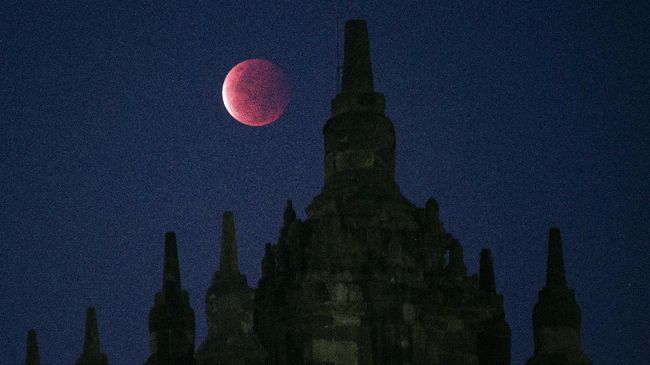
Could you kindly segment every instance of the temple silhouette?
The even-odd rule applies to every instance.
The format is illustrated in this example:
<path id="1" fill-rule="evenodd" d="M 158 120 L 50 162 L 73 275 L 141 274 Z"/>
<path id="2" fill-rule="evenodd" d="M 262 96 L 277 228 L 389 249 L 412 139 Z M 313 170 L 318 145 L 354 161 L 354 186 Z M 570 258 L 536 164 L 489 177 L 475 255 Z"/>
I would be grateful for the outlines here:
<path id="1" fill-rule="evenodd" d="M 208 333 L 199 345 L 195 338 L 195 317 L 189 301 L 189 294 L 181 285 L 176 236 L 173 232 L 165 233 L 163 283 L 160 292 L 156 293 L 149 315 L 150 356 L 142 362 L 147 365 L 290 365 L 415 364 L 448 365 L 509 365 L 511 361 L 511 330 L 505 319 L 503 300 L 496 287 L 491 251 L 481 250 L 478 274 L 468 275 L 461 244 L 443 227 L 436 200 L 430 199 L 420 207 L 403 197 L 395 180 L 395 135 L 393 123 L 384 115 L 385 97 L 374 90 L 367 25 L 364 20 L 350 20 L 345 23 L 344 59 L 340 90 L 331 103 L 331 116 L 324 126 L 324 186 L 306 209 L 306 219 L 298 219 L 290 200 L 286 207 L 277 243 L 267 243 L 261 262 L 261 276 L 256 289 L 252 289 L 239 269 L 234 218 L 232 212 L 224 212 L 220 250 L 220 264 L 205 295 Z M 566 284 L 562 242 L 559 229 L 551 228 L 549 234 L 546 284 L 540 293 L 532 314 L 535 349 L 526 365 L 587 365 L 592 363 L 580 349 L 581 314 L 573 291 Z M 95 311 L 91 307 L 88 312 L 82 353 L 76 365 L 106 365 L 110 362 L 101 351 Z M 27 337 L 26 365 L 40 364 L 35 331 L 30 331 Z"/>

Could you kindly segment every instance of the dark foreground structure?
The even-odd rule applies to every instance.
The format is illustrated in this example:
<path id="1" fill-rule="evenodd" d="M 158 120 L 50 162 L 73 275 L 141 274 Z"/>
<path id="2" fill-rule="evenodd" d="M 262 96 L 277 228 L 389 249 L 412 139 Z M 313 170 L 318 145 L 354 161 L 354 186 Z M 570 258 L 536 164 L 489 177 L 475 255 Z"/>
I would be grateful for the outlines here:
<path id="1" fill-rule="evenodd" d="M 374 91 L 366 22 L 358 20 L 346 22 L 343 72 L 340 92 L 332 101 L 330 118 L 324 126 L 324 187 L 307 208 L 305 220 L 298 219 L 290 200 L 284 212 L 284 221 L 277 244 L 267 244 L 261 264 L 262 275 L 256 290 L 250 288 L 238 265 L 234 216 L 228 211 L 223 216 L 220 266 L 206 295 L 205 303 L 208 325 L 207 337 L 195 352 L 195 321 L 188 294 L 181 286 L 175 233 L 166 233 L 162 291 L 156 294 L 149 318 L 150 356 L 145 365 L 240 365 L 247 364 L 290 365 L 417 364 L 444 365 L 510 365 L 511 333 L 503 309 L 503 298 L 496 290 L 492 254 L 486 249 L 481 252 L 479 274 L 468 276 L 460 243 L 442 227 L 437 202 L 432 198 L 419 208 L 402 195 L 395 181 L 395 134 L 392 122 L 384 115 L 384 96 Z M 546 286 L 540 292 L 533 314 L 535 352 L 527 365 L 587 365 L 592 363 L 582 352 L 580 341 L 581 315 L 572 290 L 566 286 L 560 231 L 554 227 L 550 230 Z M 94 310 L 89 309 L 83 351 L 76 365 L 105 365 L 109 362 L 101 352 Z M 29 331 L 26 365 L 39 364 L 35 332 Z"/>

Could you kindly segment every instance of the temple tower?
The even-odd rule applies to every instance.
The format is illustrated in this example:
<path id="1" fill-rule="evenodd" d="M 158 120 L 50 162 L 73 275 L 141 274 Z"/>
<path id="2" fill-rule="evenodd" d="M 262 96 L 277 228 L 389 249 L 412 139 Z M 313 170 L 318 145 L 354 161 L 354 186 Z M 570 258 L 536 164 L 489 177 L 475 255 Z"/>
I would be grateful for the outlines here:
<path id="1" fill-rule="evenodd" d="M 40 358 L 38 349 L 36 333 L 35 330 L 28 330 L 27 341 L 26 356 L 25 365 L 40 365 Z"/>
<path id="2" fill-rule="evenodd" d="M 83 347 L 83 352 L 76 362 L 76 365 L 108 365 L 107 357 L 103 352 L 101 354 L 98 328 L 95 308 L 87 308 L 84 340 Z"/>
<path id="3" fill-rule="evenodd" d="M 173 232 L 167 232 L 165 236 L 163 279 L 163 286 L 162 291 L 155 294 L 154 305 L 149 314 L 150 350 L 150 356 L 145 365 L 190 365 L 194 364 L 193 356 L 194 352 L 195 322 L 194 313 L 189 304 L 189 295 L 186 290 L 182 290 L 178 257 L 176 237 Z"/>
<path id="4" fill-rule="evenodd" d="M 214 273 L 212 283 L 206 294 L 206 312 L 208 324 L 208 333 L 206 339 L 200 346 L 196 354 L 196 365 L 215 365 L 226 364 L 231 365 L 264 364 L 265 352 L 253 332 L 253 290 L 248 286 L 246 276 L 239 271 L 234 217 L 232 212 L 225 212 L 223 216 L 219 270 Z"/>
<path id="5" fill-rule="evenodd" d="M 505 314 L 503 308 L 503 296 L 497 293 L 492 255 L 490 249 L 483 249 L 480 254 L 479 279 L 479 290 L 485 306 L 492 309 L 493 315 L 491 319 L 482 323 L 479 331 L 478 340 L 478 349 L 479 365 L 509 365 L 511 360 L 511 329 L 505 319 Z"/>
<path id="6" fill-rule="evenodd" d="M 480 291 L 477 278 L 468 276 L 461 244 L 443 228 L 436 201 L 431 198 L 424 207 L 417 207 L 402 195 L 395 181 L 395 133 L 392 122 L 386 117 L 384 96 L 374 90 L 367 24 L 362 20 L 352 20 L 345 23 L 344 61 L 340 91 L 331 102 L 331 115 L 324 127 L 324 186 L 306 209 L 307 218 L 298 219 L 292 205 L 288 202 L 277 243 L 267 245 L 262 263 L 262 275 L 255 293 L 254 329 L 268 352 L 267 365 L 304 364 L 317 365 L 426 364 L 445 365 L 510 365 L 510 330 L 505 320 L 501 296 L 488 285 Z"/>
<path id="7" fill-rule="evenodd" d="M 341 89 L 331 103 L 331 117 L 327 122 L 323 130 L 324 136 L 324 170 L 325 184 L 323 189 L 325 193 L 354 193 L 359 191 L 380 193 L 395 192 L 397 188 L 394 181 L 395 165 L 395 132 L 391 121 L 384 115 L 385 105 L 384 96 L 374 90 L 368 33 L 366 22 L 362 20 L 346 21 L 345 28 L 344 60 L 342 72 Z"/>
<path id="8" fill-rule="evenodd" d="M 574 290 L 567 287 L 564 266 L 562 242 L 559 228 L 551 228 L 549 234 L 546 285 L 539 293 L 539 298 L 533 312 L 533 324 L 535 348 L 533 357 L 528 361 L 526 365 L 589 365 L 592 363 L 582 351 L 581 344 L 581 313 L 580 308 L 576 302 Z"/>

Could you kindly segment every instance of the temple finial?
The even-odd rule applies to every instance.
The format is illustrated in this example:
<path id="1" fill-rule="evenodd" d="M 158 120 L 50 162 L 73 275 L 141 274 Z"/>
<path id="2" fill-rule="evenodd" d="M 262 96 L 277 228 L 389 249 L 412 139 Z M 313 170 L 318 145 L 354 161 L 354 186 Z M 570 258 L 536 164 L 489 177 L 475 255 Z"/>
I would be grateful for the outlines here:
<path id="1" fill-rule="evenodd" d="M 181 281 L 176 236 L 174 232 L 166 232 L 165 237 L 165 244 L 163 278 L 163 287 L 161 292 L 157 292 L 154 297 L 154 304 L 149 313 L 150 354 L 149 358 L 145 364 L 149 365 L 164 364 L 184 364 L 193 365 L 195 330 L 195 320 L 194 313 L 189 303 L 189 293 L 181 288 Z M 99 365 L 93 363 L 83 365 Z"/>
<path id="2" fill-rule="evenodd" d="M 485 293 L 489 293 L 496 294 L 496 288 L 495 279 L 492 256 L 490 249 L 483 249 L 480 254 L 479 284 L 479 289 Z"/>
<path id="3" fill-rule="evenodd" d="M 238 258 L 236 242 L 236 234 L 234 220 L 234 216 L 232 212 L 228 211 L 223 214 L 221 247 L 220 256 L 220 271 L 223 273 L 235 273 L 239 272 Z"/>
<path id="4" fill-rule="evenodd" d="M 564 268 L 563 253 L 562 242 L 559 228 L 550 228 L 549 235 L 548 257 L 547 266 L 547 272 L 546 287 L 566 287 L 565 269 Z"/>
<path id="5" fill-rule="evenodd" d="M 369 112 L 375 114 L 383 115 L 385 111 L 385 101 L 384 96 L 374 91 L 373 79 L 369 45 L 368 27 L 365 20 L 348 20 L 345 24 L 344 60 L 342 70 L 341 89 L 338 94 L 332 101 L 331 108 L 332 116 L 353 112 Z"/>
<path id="6" fill-rule="evenodd" d="M 76 365 L 108 365 L 107 355 L 101 353 L 100 346 L 99 335 L 95 308 L 89 307 L 87 310 L 84 339 L 83 348 L 83 352 L 76 362 Z"/>
<path id="7" fill-rule="evenodd" d="M 164 269 L 163 276 L 163 292 L 167 292 L 171 291 L 180 292 L 181 287 L 180 278 L 180 274 L 178 257 L 176 236 L 174 232 L 167 232 L 165 235 Z"/>
<path id="8" fill-rule="evenodd" d="M 86 354 L 93 354 L 100 353 L 100 346 L 98 329 L 95 308 L 91 307 L 87 309 L 87 310 L 83 351 Z"/>
<path id="9" fill-rule="evenodd" d="M 342 77 L 342 93 L 365 93 L 374 91 L 367 24 L 365 20 L 357 20 L 346 20 L 345 28 L 344 59 Z"/>
<path id="10" fill-rule="evenodd" d="M 287 200 L 287 202 L 283 217 L 284 221 L 284 225 L 286 226 L 291 223 L 296 219 L 296 214 L 294 209 L 293 208 L 292 204 L 292 200 Z"/>
<path id="11" fill-rule="evenodd" d="M 583 353 L 581 345 L 581 310 L 575 299 L 575 292 L 566 286 L 566 281 L 560 232 L 559 228 L 550 228 L 549 237 L 546 286 L 539 293 L 538 301 L 533 308 L 533 327 L 535 348 L 533 357 L 525 364 L 530 365 L 545 365 L 558 363 L 559 359 L 565 359 L 560 363 L 568 365 L 591 365 L 590 359 Z"/>
<path id="12" fill-rule="evenodd" d="M 36 334 L 35 330 L 28 330 L 27 341 L 26 357 L 25 364 L 28 365 L 40 365 L 40 359 L 38 349 Z"/>

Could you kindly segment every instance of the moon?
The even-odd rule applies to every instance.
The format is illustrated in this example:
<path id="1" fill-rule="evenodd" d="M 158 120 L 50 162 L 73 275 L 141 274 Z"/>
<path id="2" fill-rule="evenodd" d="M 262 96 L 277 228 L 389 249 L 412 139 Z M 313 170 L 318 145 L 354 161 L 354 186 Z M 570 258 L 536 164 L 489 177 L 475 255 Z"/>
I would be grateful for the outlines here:
<path id="1" fill-rule="evenodd" d="M 285 112 L 289 99 L 289 87 L 283 71 L 270 61 L 262 59 L 249 59 L 239 63 L 229 71 L 223 83 L 222 96 L 225 107 L 231 116 L 242 124 L 257 127 L 266 125 L 275 121 Z"/>

